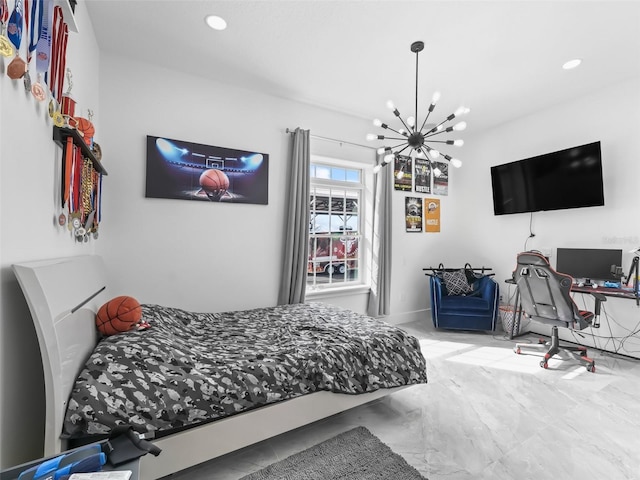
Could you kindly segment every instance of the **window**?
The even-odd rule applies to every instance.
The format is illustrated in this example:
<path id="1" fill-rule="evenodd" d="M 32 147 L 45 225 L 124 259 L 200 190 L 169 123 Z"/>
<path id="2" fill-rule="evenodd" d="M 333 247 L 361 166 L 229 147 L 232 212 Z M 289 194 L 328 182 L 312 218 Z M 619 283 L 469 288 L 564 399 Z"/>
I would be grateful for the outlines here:
<path id="1" fill-rule="evenodd" d="M 313 159 L 310 168 L 310 224 L 309 253 L 307 275 L 307 287 L 311 289 L 333 288 L 363 283 L 363 262 L 362 235 L 364 219 L 362 210 L 364 190 L 364 169 L 356 167 L 345 167 L 342 161 L 339 166 L 328 163 L 328 159 Z"/>

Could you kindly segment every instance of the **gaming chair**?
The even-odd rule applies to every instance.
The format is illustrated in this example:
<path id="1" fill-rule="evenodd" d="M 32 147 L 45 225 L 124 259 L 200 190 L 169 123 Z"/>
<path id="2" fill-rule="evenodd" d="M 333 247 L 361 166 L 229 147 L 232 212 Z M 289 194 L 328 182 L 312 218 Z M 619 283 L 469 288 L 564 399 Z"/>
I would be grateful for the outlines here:
<path id="1" fill-rule="evenodd" d="M 575 358 L 578 352 L 580 362 L 586 365 L 588 371 L 595 372 L 595 361 L 587 356 L 587 348 L 583 346 L 560 346 L 558 331 L 559 326 L 576 330 L 581 330 L 590 326 L 599 327 L 597 320 L 600 314 L 601 302 L 606 301 L 606 296 L 596 292 L 590 292 L 595 299 L 595 305 L 594 312 L 579 309 L 571 296 L 572 277 L 555 271 L 550 265 L 548 261 L 539 251 L 526 251 L 517 255 L 517 268 L 513 273 L 513 278 L 519 290 L 522 312 L 533 321 L 552 325 L 551 342 L 542 342 L 538 345 L 517 343 L 514 350 L 518 355 L 523 347 L 548 347 L 540 366 L 547 369 L 549 359 L 560 352 L 566 353 Z"/>

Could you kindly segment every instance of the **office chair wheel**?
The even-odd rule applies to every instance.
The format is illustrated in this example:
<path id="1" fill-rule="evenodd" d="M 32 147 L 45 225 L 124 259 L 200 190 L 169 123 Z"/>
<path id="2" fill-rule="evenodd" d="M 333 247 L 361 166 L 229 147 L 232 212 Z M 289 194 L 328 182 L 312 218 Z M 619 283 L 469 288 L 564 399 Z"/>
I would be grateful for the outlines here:
<path id="1" fill-rule="evenodd" d="M 540 362 L 540 366 L 543 368 L 547 369 L 548 367 L 548 363 L 544 360 Z"/>
<path id="2" fill-rule="evenodd" d="M 590 372 L 595 373 L 596 369 L 595 364 L 587 364 L 586 367 L 587 371 Z"/>
<path id="3" fill-rule="evenodd" d="M 514 352 L 517 354 L 521 354 L 521 349 L 520 347 L 516 347 L 515 349 L 514 347 Z"/>

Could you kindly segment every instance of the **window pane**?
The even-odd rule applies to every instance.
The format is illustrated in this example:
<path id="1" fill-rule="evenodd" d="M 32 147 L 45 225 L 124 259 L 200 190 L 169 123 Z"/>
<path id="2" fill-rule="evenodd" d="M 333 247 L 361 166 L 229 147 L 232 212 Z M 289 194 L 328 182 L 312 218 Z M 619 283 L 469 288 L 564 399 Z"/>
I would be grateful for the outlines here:
<path id="1" fill-rule="evenodd" d="M 345 181 L 346 179 L 346 175 L 345 170 L 346 169 L 333 167 L 331 170 L 331 178 L 332 180 L 341 181 Z"/>
<path id="2" fill-rule="evenodd" d="M 352 170 L 350 169 L 346 171 L 346 181 L 360 183 L 360 171 L 358 170 Z"/>
<path id="3" fill-rule="evenodd" d="M 332 178 L 331 177 L 331 168 L 326 166 L 320 165 L 316 165 L 315 173 L 316 172 L 315 178 L 328 179 Z"/>

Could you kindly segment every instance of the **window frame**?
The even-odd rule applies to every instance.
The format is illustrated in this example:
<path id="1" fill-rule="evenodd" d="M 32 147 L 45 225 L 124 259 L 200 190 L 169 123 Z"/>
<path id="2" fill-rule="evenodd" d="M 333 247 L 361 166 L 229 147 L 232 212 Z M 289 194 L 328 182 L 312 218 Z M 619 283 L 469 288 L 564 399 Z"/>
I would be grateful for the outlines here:
<path id="1" fill-rule="evenodd" d="M 357 263 L 358 267 L 358 279 L 350 281 L 339 281 L 328 283 L 317 283 L 309 281 L 309 277 L 312 273 L 307 272 L 306 287 L 306 297 L 334 296 L 347 295 L 352 293 L 368 291 L 370 287 L 371 237 L 371 228 L 372 222 L 370 216 L 373 193 L 371 187 L 373 183 L 373 166 L 367 163 L 311 154 L 310 164 L 336 168 L 360 170 L 360 182 L 343 181 L 319 178 L 310 176 L 310 192 L 309 199 L 310 225 L 312 220 L 311 195 L 317 188 L 352 191 L 358 191 L 360 199 L 358 207 L 358 217 L 359 226 L 358 233 L 359 239 Z M 309 231 L 310 244 L 314 237 L 313 233 Z M 331 232 L 322 235 L 332 236 Z"/>

